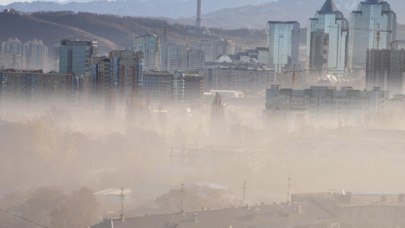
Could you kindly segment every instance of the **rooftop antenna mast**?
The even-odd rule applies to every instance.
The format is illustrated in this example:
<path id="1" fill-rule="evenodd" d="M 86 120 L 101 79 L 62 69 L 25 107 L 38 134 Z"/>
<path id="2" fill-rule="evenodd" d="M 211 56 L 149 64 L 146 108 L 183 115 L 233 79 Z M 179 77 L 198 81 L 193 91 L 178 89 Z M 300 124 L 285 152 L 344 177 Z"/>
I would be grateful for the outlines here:
<path id="1" fill-rule="evenodd" d="M 183 198 L 184 188 L 184 184 L 181 184 L 181 199 L 180 212 L 183 213 L 184 212 L 183 207 Z"/>
<path id="2" fill-rule="evenodd" d="M 289 172 L 288 182 L 287 186 L 288 188 L 287 197 L 287 201 L 288 205 L 291 205 L 290 198 L 290 187 L 292 186 L 291 183 L 291 176 Z"/>
<path id="3" fill-rule="evenodd" d="M 124 192 L 124 188 L 121 188 L 121 214 L 120 216 L 122 221 L 124 221 L 124 199 L 125 195 Z"/>
<path id="4" fill-rule="evenodd" d="M 243 188 L 243 193 L 242 206 L 245 206 L 245 193 L 247 188 L 246 185 L 246 181 L 245 179 L 244 184 L 242 188 Z"/>

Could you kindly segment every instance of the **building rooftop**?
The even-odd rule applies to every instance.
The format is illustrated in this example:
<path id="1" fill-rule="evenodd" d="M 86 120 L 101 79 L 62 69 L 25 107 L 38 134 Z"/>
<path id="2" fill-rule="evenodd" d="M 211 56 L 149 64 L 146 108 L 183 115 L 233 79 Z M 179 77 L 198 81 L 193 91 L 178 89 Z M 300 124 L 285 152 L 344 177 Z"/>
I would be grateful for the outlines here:
<path id="1" fill-rule="evenodd" d="M 319 12 L 320 13 L 325 14 L 329 14 L 337 12 L 338 10 L 334 2 L 334 0 L 326 0 L 324 4 Z"/>
<path id="2" fill-rule="evenodd" d="M 186 228 L 198 228 L 202 227 L 219 228 L 229 227 L 238 228 L 245 228 L 249 227 L 254 228 L 269 227 L 273 228 L 278 227 L 297 227 L 305 225 L 318 224 L 323 224 L 324 222 L 308 216 L 305 213 L 306 202 L 289 205 L 286 204 L 282 205 L 278 204 L 274 205 L 264 205 L 251 207 L 229 208 L 217 210 L 206 210 L 182 213 L 151 215 L 127 218 L 123 221 L 120 219 L 106 220 L 99 224 L 92 226 L 92 228 L 125 228 L 129 227 L 144 228 L 156 227 L 169 228 L 179 227 Z"/>

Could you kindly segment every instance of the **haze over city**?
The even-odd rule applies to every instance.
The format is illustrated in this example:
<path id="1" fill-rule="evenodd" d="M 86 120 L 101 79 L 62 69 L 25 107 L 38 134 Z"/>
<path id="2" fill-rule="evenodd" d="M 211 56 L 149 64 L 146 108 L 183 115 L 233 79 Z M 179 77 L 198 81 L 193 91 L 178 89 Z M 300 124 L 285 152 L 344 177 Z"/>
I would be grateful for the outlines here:
<path id="1" fill-rule="evenodd" d="M 405 175 L 405 96 L 404 92 L 405 60 L 405 18 L 401 13 L 405 7 L 403 0 L 277 0 L 217 0 L 35 1 L 0 1 L 0 228 L 279 228 L 352 228 L 405 227 L 405 184 L 401 181 Z"/>

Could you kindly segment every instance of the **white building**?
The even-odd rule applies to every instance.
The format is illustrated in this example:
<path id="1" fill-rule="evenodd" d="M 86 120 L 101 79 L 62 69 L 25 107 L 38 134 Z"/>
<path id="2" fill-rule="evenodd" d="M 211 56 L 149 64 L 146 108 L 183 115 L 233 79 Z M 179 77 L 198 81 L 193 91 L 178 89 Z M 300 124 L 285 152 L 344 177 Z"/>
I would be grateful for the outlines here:
<path id="1" fill-rule="evenodd" d="M 285 121 L 292 123 L 303 122 L 335 124 L 335 126 L 341 121 L 363 121 L 368 117 L 384 112 L 387 107 L 389 96 L 388 92 L 375 88 L 371 91 L 365 91 L 355 90 L 350 87 L 343 87 L 339 92 L 336 87 L 328 86 L 312 86 L 310 89 L 300 90 L 285 89 L 278 85 L 273 85 L 271 88 L 266 90 L 266 108 L 264 111 L 265 118 L 271 122 L 281 123 Z"/>
<path id="2" fill-rule="evenodd" d="M 219 37 L 215 40 L 207 40 L 205 39 L 200 41 L 200 50 L 204 52 L 205 56 L 205 61 L 209 62 L 213 62 L 216 60 L 218 56 L 225 55 L 231 55 L 235 54 L 236 45 L 235 42 L 231 41 L 232 40 L 227 40 L 221 37 Z"/>
<path id="3" fill-rule="evenodd" d="M 269 50 L 269 67 L 274 68 L 276 73 L 279 74 L 284 70 L 289 69 L 296 65 L 298 66 L 299 62 L 299 38 L 300 26 L 298 22 L 294 21 L 269 21 L 266 26 L 267 42 L 267 47 Z"/>
<path id="4" fill-rule="evenodd" d="M 275 83 L 275 75 L 274 70 L 270 69 L 266 67 L 257 67 L 235 66 L 230 67 L 216 67 L 208 68 L 204 69 L 205 85 L 206 91 L 217 90 L 221 90 L 242 91 L 246 90 L 257 91 L 264 90 L 268 88 Z"/>
<path id="5" fill-rule="evenodd" d="M 307 36 L 307 69 L 312 73 L 327 75 L 333 75 L 338 78 L 345 77 L 347 58 L 346 60 L 347 52 L 349 22 L 337 8 L 333 0 L 326 0 L 320 11 L 317 11 L 314 18 L 310 18 L 308 21 Z"/>
<path id="6" fill-rule="evenodd" d="M 392 11 L 388 3 L 380 0 L 367 0 L 359 3 L 357 10 L 351 13 L 349 31 L 348 65 L 349 69 L 356 70 L 364 70 L 366 66 L 367 49 L 390 49 L 390 43 L 396 39 L 396 28 L 397 18 L 395 12 Z M 378 37 L 378 31 L 380 31 L 380 35 Z"/>
<path id="7" fill-rule="evenodd" d="M 148 34 L 136 37 L 134 40 L 134 47 L 133 47 L 135 51 L 141 51 L 144 53 L 143 70 L 144 71 L 159 70 L 160 60 L 160 40 L 157 36 L 156 34 L 148 33 Z"/>

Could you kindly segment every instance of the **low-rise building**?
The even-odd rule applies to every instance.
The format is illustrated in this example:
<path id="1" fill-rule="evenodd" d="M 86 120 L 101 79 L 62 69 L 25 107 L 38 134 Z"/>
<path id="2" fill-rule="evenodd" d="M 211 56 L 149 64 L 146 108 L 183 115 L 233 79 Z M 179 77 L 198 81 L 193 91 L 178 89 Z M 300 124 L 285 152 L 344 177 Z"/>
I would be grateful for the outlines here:
<path id="1" fill-rule="evenodd" d="M 8 69 L 0 71 L 0 102 L 4 104 L 19 104 L 40 102 L 63 101 L 70 101 L 75 102 L 77 92 L 83 91 L 83 77 L 79 77 L 73 74 L 43 73 L 43 70 L 30 71 L 22 70 Z"/>
<path id="2" fill-rule="evenodd" d="M 387 193 L 347 192 L 344 191 L 340 192 L 318 193 L 300 194 L 292 195 L 292 203 L 307 202 L 309 207 L 317 207 L 319 211 L 323 211 L 339 221 L 341 228 L 368 227 L 405 227 L 405 211 L 404 194 Z"/>
<path id="3" fill-rule="evenodd" d="M 389 92 L 383 91 L 376 87 L 371 91 L 365 91 L 355 90 L 351 87 L 344 87 L 339 91 L 336 87 L 330 86 L 313 86 L 309 89 L 301 90 L 297 90 L 282 88 L 278 85 L 272 85 L 271 89 L 267 89 L 266 94 L 266 108 L 264 111 L 265 118 L 271 121 L 273 120 L 279 122 L 283 120 L 292 122 L 299 121 L 318 123 L 321 121 L 326 121 L 337 124 L 340 121 L 345 121 L 364 120 L 366 117 L 381 113 L 385 111 L 388 103 Z"/>
<path id="4" fill-rule="evenodd" d="M 147 228 L 153 227 L 174 228 L 178 227 L 185 228 L 195 228 L 193 227 L 206 228 L 240 227 L 255 228 L 265 227 L 272 228 L 280 227 L 303 228 L 339 228 L 339 224 L 335 221 L 320 219 L 311 216 L 311 213 L 306 213 L 305 203 L 301 204 L 293 204 L 291 205 L 285 204 L 265 205 L 249 207 L 230 208 L 215 210 L 208 209 L 199 211 L 174 213 L 168 214 L 151 215 L 125 218 L 123 213 L 119 219 L 114 219 L 106 220 L 96 225 L 90 227 L 93 228 L 124 228 L 128 227 Z"/>
<path id="5" fill-rule="evenodd" d="M 203 70 L 206 82 L 205 91 L 218 90 L 234 90 L 238 91 L 245 90 L 257 91 L 264 90 L 268 88 L 275 83 L 275 79 L 276 81 L 274 70 L 266 67 L 253 67 L 238 65 L 240 66 L 218 67 L 214 67 L 206 68 Z"/>

